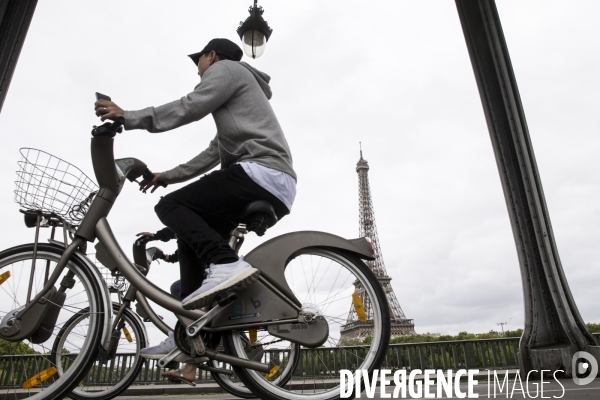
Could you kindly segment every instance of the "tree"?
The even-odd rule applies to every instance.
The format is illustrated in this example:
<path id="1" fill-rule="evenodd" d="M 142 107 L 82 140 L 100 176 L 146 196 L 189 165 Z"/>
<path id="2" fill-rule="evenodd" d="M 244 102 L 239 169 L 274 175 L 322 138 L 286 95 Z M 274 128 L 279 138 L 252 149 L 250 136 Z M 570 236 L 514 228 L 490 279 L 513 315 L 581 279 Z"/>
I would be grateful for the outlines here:
<path id="1" fill-rule="evenodd" d="M 0 356 L 11 355 L 19 355 L 36 354 L 40 354 L 34 350 L 27 345 L 22 342 L 10 342 L 0 338 Z"/>

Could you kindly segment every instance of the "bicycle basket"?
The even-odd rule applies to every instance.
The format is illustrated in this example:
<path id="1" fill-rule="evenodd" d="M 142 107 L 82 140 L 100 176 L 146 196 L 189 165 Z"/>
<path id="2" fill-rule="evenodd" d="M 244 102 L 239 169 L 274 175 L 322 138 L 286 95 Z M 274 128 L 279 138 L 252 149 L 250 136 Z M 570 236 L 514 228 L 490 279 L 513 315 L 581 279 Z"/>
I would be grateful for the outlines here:
<path id="1" fill-rule="evenodd" d="M 123 293 L 127 291 L 129 284 L 125 277 L 123 276 L 115 270 L 115 273 L 103 265 L 96 257 L 96 253 L 92 253 L 87 255 L 89 259 L 93 261 L 95 265 L 100 272 L 104 280 L 107 284 L 111 292 L 118 292 Z"/>
<path id="2" fill-rule="evenodd" d="M 72 225 L 76 225 L 82 220 L 93 197 L 98 192 L 98 186 L 79 169 L 73 165 L 59 158 L 40 150 L 29 148 L 20 148 L 22 159 L 18 162 L 19 168 L 17 175 L 15 194 L 15 202 L 30 210 L 37 210 L 58 215 Z"/>

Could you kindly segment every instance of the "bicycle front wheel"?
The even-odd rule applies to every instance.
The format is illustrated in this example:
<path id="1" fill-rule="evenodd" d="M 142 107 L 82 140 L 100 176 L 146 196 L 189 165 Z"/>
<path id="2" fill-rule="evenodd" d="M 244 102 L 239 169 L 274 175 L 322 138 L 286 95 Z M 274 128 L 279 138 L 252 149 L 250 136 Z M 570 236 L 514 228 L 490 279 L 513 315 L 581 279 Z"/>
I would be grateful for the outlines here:
<path id="1" fill-rule="evenodd" d="M 270 357 L 269 361 L 271 365 L 273 373 L 264 375 L 272 384 L 280 386 L 286 384 L 291 378 L 294 370 L 299 360 L 300 352 L 300 345 L 290 343 L 286 347 L 286 357 Z M 242 342 L 248 358 L 257 361 L 261 361 L 264 355 L 264 347 L 269 338 L 265 336 L 265 330 L 256 331 L 252 333 L 249 331 L 241 332 L 240 342 Z M 256 396 L 240 379 L 233 370 L 235 375 L 231 376 L 215 372 L 212 372 L 213 379 L 225 390 L 231 394 L 241 398 L 255 398 Z M 221 362 L 215 360 L 211 360 L 212 366 L 216 368 L 222 368 L 232 370 L 231 365 Z"/>
<path id="2" fill-rule="evenodd" d="M 232 376 L 225 374 L 215 372 L 211 372 L 212 377 L 219 385 L 219 386 L 232 395 L 242 398 L 254 398 L 257 396 L 245 386 L 235 374 Z M 218 360 L 210 360 L 209 363 L 213 368 L 218 368 L 232 370 L 231 365 L 227 363 L 216 361 Z M 222 350 L 223 347 L 221 343 L 216 350 Z"/>
<path id="3" fill-rule="evenodd" d="M 92 364 L 87 374 L 69 395 L 72 399 L 81 400 L 87 399 L 106 400 L 114 398 L 124 391 L 133 383 L 143 366 L 144 360 L 138 352 L 147 346 L 148 339 L 140 318 L 126 307 L 117 322 L 117 329 L 113 333 L 108 361 L 104 364 L 98 359 Z M 70 343 L 82 335 L 82 328 L 88 325 L 90 315 L 89 310 L 85 309 L 76 314 L 65 324 L 58 334 L 53 347 L 52 358 L 56 363 L 65 356 L 64 351 L 66 343 Z M 114 302 L 113 307 L 113 314 L 116 316 L 121 306 Z M 63 372 L 59 369 L 59 374 Z"/>
<path id="4" fill-rule="evenodd" d="M 261 362 L 273 364 L 274 359 L 284 368 L 295 346 L 300 347 L 300 354 L 287 383 L 274 384 L 264 373 L 242 368 L 234 368 L 242 381 L 262 399 L 290 400 L 332 400 L 340 397 L 340 370 L 349 370 L 353 375 L 359 370 L 372 371 L 380 366 L 388 348 L 390 336 L 390 311 L 384 291 L 376 276 L 358 257 L 336 249 L 315 247 L 300 250 L 292 256 L 285 267 L 285 277 L 288 284 L 305 309 L 315 310 L 326 319 L 329 326 L 329 335 L 325 343 L 317 348 L 309 348 L 271 336 L 267 330 L 257 332 L 257 344 L 261 344 L 264 354 Z M 226 348 L 232 355 L 248 359 L 251 352 L 239 333 L 234 332 L 223 337 Z M 362 313 L 361 306 L 365 309 L 366 321 L 360 322 L 348 319 L 349 313 Z"/>
<path id="5" fill-rule="evenodd" d="M 17 341 L 3 334 L 0 340 L 0 398 L 58 399 L 65 395 L 82 379 L 91 363 L 95 358 L 100 340 L 106 311 L 102 299 L 102 289 L 97 279 L 96 272 L 84 262 L 72 257 L 56 283 L 54 296 L 46 300 L 52 305 L 44 314 L 40 315 L 41 325 L 29 338 Z M 19 246 L 0 252 L 0 275 L 3 279 L 0 288 L 0 319 L 4 321 L 8 319 L 27 303 L 28 293 L 32 299 L 40 291 L 47 279 L 53 272 L 64 250 L 56 246 L 45 244 L 38 244 L 34 268 L 34 244 Z M 62 357 L 54 360 L 51 355 L 53 345 L 63 325 L 74 315 L 84 309 L 88 310 L 90 317 L 79 329 L 79 334 L 71 340 L 63 343 Z M 21 321 L 22 325 L 31 321 Z"/>

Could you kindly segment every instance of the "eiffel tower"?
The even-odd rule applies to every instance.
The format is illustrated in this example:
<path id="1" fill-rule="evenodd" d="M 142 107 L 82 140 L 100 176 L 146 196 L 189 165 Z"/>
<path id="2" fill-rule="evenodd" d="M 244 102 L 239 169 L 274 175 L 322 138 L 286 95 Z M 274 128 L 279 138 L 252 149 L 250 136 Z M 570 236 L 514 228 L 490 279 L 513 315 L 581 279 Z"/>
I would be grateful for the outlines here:
<path id="1" fill-rule="evenodd" d="M 368 175 L 369 166 L 367 160 L 363 159 L 361 147 L 359 160 L 356 167 L 359 179 L 359 237 L 370 237 L 376 258 L 372 261 L 364 261 L 375 274 L 386 294 L 391 316 L 391 337 L 403 335 L 414 334 L 414 323 L 412 319 L 407 319 L 398 301 L 391 285 L 391 278 L 387 274 L 382 255 L 376 228 L 373 204 L 371 196 Z M 365 290 L 359 282 L 354 282 L 355 288 L 363 302 L 366 314 L 366 322 L 359 321 L 355 308 L 351 305 L 346 324 L 341 327 L 340 345 L 346 339 L 361 339 L 372 335 L 373 330 L 372 321 L 372 309 L 370 299 L 365 296 Z"/>

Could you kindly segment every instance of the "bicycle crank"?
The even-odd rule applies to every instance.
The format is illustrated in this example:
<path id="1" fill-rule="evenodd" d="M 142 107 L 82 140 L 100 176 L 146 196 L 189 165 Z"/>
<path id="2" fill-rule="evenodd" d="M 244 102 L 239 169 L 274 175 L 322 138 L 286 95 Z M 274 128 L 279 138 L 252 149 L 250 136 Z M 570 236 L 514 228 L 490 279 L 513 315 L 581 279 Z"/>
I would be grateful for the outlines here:
<path id="1" fill-rule="evenodd" d="M 206 351 L 206 347 L 202 335 L 198 335 L 194 337 L 187 336 L 187 327 L 185 327 L 179 320 L 176 324 L 174 331 L 174 339 L 177 346 L 181 351 L 190 357 L 193 358 L 204 355 Z"/>

